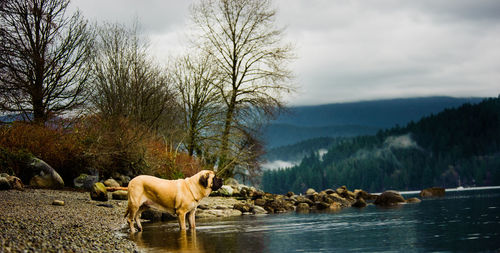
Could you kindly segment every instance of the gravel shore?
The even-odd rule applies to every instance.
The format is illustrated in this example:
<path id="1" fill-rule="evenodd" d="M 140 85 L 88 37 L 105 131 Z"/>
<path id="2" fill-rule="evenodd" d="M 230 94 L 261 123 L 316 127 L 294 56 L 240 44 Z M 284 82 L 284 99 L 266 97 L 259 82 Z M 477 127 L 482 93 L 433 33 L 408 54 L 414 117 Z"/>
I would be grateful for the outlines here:
<path id="1" fill-rule="evenodd" d="M 123 216 L 127 205 L 127 201 L 110 200 L 106 202 L 99 202 L 90 200 L 89 192 L 82 192 L 58 190 L 32 189 L 26 189 L 22 191 L 12 190 L 0 191 L 0 252 L 131 252 L 138 251 L 135 243 L 130 240 L 126 231 L 126 220 Z M 52 205 L 54 200 L 61 200 L 65 202 L 64 206 Z M 99 204 L 106 204 L 112 207 L 97 206 Z"/>

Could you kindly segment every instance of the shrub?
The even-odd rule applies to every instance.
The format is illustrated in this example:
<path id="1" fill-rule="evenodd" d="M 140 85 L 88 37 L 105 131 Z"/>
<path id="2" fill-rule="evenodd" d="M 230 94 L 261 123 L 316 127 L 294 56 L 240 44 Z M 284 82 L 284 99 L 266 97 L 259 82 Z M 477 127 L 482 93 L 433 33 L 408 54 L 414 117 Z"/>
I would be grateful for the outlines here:
<path id="1" fill-rule="evenodd" d="M 61 121 L 57 122 L 53 122 L 48 126 L 33 124 L 22 122 L 15 122 L 10 125 L 5 125 L 0 127 L 0 145 L 4 150 L 4 154 L 10 154 L 11 159 L 10 162 L 13 170 L 19 170 L 20 166 L 15 164 L 16 158 L 30 153 L 35 156 L 43 160 L 53 167 L 61 176 L 66 183 L 71 182 L 73 178 L 79 175 L 86 166 L 84 154 L 84 147 L 81 142 L 79 134 L 74 132 L 72 128 L 66 128 L 66 122 Z M 21 171 L 13 171 L 17 174 Z"/>
<path id="2" fill-rule="evenodd" d="M 117 173 L 132 176 L 143 174 L 149 174 L 168 179 L 174 179 L 192 175 L 199 171 L 201 167 L 199 162 L 183 152 L 177 152 L 170 146 L 166 144 L 166 140 L 157 133 L 125 118 L 104 118 L 97 115 L 87 117 L 76 126 L 82 136 L 82 140 L 86 148 L 86 152 L 92 162 L 92 166 L 98 170 L 102 176 L 107 177 L 111 176 Z"/>
<path id="3" fill-rule="evenodd" d="M 71 124 L 62 121 L 53 123 L 47 126 L 18 122 L 0 127 L 0 171 L 18 175 L 22 174 L 20 161 L 27 156 L 33 155 L 43 160 L 53 167 L 61 176 L 67 185 L 71 185 L 74 178 L 81 174 L 97 170 L 102 178 L 113 176 L 117 173 L 127 175 L 131 177 L 141 174 L 149 174 L 168 179 L 175 179 L 193 175 L 203 168 L 201 162 L 184 152 L 179 152 L 157 133 L 138 124 L 133 123 L 125 118 L 105 118 L 93 115 L 79 119 L 77 123 Z"/>
<path id="4" fill-rule="evenodd" d="M 21 166 L 23 162 L 27 161 L 32 155 L 32 154 L 24 150 L 18 150 L 12 151 L 3 147 L 0 147 L 0 173 L 6 173 L 10 175 L 14 175 L 19 177 L 23 174 L 22 170 L 23 166 Z"/>

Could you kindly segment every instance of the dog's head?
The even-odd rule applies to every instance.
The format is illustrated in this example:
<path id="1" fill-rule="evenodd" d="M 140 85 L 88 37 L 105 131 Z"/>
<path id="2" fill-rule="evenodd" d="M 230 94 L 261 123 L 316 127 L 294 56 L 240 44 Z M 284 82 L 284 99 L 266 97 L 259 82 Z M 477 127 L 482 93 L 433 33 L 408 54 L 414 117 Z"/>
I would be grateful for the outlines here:
<path id="1" fill-rule="evenodd" d="M 201 185 L 206 188 L 211 188 L 213 192 L 214 191 L 218 190 L 223 184 L 222 178 L 217 178 L 216 174 L 212 171 L 208 170 L 204 170 L 198 173 L 201 173 L 199 180 L 200 185 Z"/>

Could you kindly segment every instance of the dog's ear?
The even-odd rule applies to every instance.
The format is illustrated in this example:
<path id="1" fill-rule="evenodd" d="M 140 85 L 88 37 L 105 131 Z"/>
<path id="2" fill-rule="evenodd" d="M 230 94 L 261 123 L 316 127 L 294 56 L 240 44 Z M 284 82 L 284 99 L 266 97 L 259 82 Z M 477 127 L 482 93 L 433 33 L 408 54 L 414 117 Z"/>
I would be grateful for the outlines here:
<path id="1" fill-rule="evenodd" d="M 207 172 L 206 174 L 202 175 L 199 180 L 200 185 L 201 185 L 206 188 L 208 187 L 208 180 L 209 176 Z"/>

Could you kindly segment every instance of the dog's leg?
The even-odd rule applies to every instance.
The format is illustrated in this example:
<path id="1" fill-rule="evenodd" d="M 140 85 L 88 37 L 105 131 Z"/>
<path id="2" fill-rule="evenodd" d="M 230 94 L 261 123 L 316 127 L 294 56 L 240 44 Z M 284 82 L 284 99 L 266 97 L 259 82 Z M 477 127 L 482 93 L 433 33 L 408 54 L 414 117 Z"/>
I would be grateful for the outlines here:
<path id="1" fill-rule="evenodd" d="M 140 218 L 143 211 L 144 211 L 148 208 L 143 205 L 143 207 L 142 205 L 136 213 L 135 220 L 135 221 L 138 227 L 138 231 L 143 231 L 141 221 L 140 223 Z"/>
<path id="2" fill-rule="evenodd" d="M 137 212 L 136 208 L 132 207 L 134 206 L 129 205 L 128 209 L 129 209 L 127 221 L 129 225 L 131 234 L 136 232 L 134 225 L 135 216 Z"/>
<path id="3" fill-rule="evenodd" d="M 195 222 L 195 215 L 196 209 L 192 210 L 189 214 L 189 219 L 188 219 L 190 226 L 191 229 L 194 229 L 196 227 Z"/>
<path id="4" fill-rule="evenodd" d="M 185 217 L 186 219 L 186 212 L 181 212 L 177 211 L 178 218 L 179 224 L 181 230 L 186 230 Z"/>

